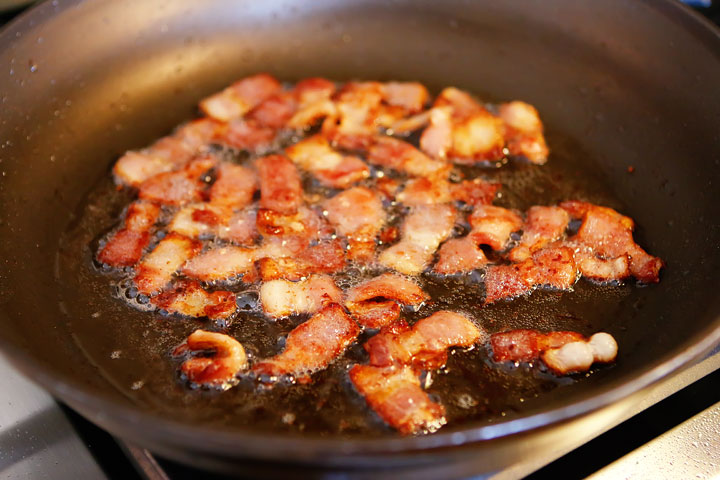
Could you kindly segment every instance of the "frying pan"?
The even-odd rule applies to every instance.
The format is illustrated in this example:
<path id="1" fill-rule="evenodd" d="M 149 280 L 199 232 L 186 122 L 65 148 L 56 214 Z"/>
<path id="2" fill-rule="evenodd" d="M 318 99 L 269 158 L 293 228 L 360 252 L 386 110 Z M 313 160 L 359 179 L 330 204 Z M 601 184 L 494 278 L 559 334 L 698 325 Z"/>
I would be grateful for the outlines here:
<path id="1" fill-rule="evenodd" d="M 720 36 L 715 28 L 676 2 L 660 0 L 581 2 L 571 0 L 513 1 L 280 1 L 181 0 L 75 1 L 55 0 L 39 5 L 0 33 L 0 319 L 2 351 L 30 377 L 87 418 L 123 439 L 185 463 L 228 471 L 243 461 L 245 475 L 249 465 L 290 463 L 308 468 L 397 468 L 438 466 L 469 462 L 472 472 L 489 471 L 564 441 L 556 427 L 585 414 L 643 394 L 655 381 L 679 371 L 720 340 L 718 282 L 720 151 Z M 548 397 L 540 406 L 506 421 L 453 424 L 433 435 L 406 438 L 390 435 L 370 438 L 270 432 L 247 427 L 221 428 L 144 407 L 103 373 L 104 367 L 75 336 L 75 325 L 94 325 L 94 344 L 107 346 L 130 313 L 106 300 L 108 291 L 82 289 L 80 272 L 76 279 L 59 276 L 59 239 L 78 222 L 78 210 L 121 152 L 146 145 L 192 115 L 198 100 L 241 76 L 265 70 L 286 81 L 306 77 L 418 80 L 435 90 L 451 84 L 492 100 L 522 99 L 536 105 L 546 123 L 551 150 L 569 152 L 585 166 L 583 171 L 622 201 L 623 211 L 637 221 L 639 243 L 668 262 L 659 285 L 634 290 L 633 302 L 622 301 L 606 315 L 622 349 L 616 366 Z M 604 417 L 609 424 L 622 413 L 611 410 Z"/>

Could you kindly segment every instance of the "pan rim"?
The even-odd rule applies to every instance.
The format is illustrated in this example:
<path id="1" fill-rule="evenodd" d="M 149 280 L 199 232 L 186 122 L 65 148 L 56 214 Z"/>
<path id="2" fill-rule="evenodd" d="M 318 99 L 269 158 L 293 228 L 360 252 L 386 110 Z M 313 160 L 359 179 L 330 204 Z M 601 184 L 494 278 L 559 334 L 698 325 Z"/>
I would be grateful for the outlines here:
<path id="1" fill-rule="evenodd" d="M 262 432 L 220 431 L 198 425 L 190 425 L 133 409 L 116 400 L 89 394 L 84 391 L 81 382 L 73 379 L 64 380 L 47 373 L 40 362 L 0 336 L 0 354 L 6 355 L 12 364 L 55 396 L 103 426 L 121 422 L 142 427 L 146 433 L 151 425 L 153 439 L 180 445 L 192 444 L 199 450 L 220 454 L 237 455 L 239 442 L 249 448 L 248 455 L 259 457 L 277 457 L 278 452 L 293 454 L 299 442 L 312 444 L 312 450 L 324 456 L 417 451 L 490 440 L 531 431 L 586 414 L 643 390 L 666 376 L 679 370 L 708 351 L 720 342 L 720 314 L 708 314 L 715 316 L 707 328 L 657 360 L 654 364 L 629 376 L 623 384 L 609 388 L 589 398 L 530 416 L 478 427 L 472 425 L 421 437 L 352 438 L 339 441 L 337 437 L 324 438 L 307 435 L 295 437 Z M 720 46 L 720 29 L 689 8 L 674 0 L 646 1 L 647 5 L 669 17 L 681 17 L 684 27 L 705 41 Z M 0 31 L 0 44 L 8 44 L 14 31 L 24 32 L 81 1 L 71 0 L 53 10 L 48 2 L 39 5 L 22 14 Z M 271 440 L 275 446 L 272 453 L 265 448 L 251 448 L 254 443 L 260 444 L 264 440 Z M 297 448 L 298 456 L 302 456 L 306 450 Z M 199 436 L 203 436 L 203 442 L 196 442 Z"/>

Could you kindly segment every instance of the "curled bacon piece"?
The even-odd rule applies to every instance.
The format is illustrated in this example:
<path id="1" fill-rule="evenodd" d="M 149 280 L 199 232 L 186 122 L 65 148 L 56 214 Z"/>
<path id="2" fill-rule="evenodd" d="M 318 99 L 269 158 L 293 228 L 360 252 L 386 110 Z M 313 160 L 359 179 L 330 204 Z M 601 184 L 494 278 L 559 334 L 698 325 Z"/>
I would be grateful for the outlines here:
<path id="1" fill-rule="evenodd" d="M 203 156 L 191 161 L 180 170 L 158 174 L 144 181 L 139 187 L 139 197 L 153 202 L 174 205 L 181 205 L 187 203 L 200 201 L 206 184 L 202 181 L 201 176 L 217 164 L 217 159 L 210 156 Z"/>
<path id="2" fill-rule="evenodd" d="M 293 115 L 288 121 L 287 126 L 294 129 L 303 129 L 311 126 L 326 117 L 335 115 L 336 112 L 335 105 L 330 99 L 335 91 L 335 85 L 328 80 L 321 78 L 308 78 L 297 83 L 293 91 L 297 107 Z"/>
<path id="3" fill-rule="evenodd" d="M 263 281 L 282 279 L 296 281 L 317 273 L 333 273 L 343 269 L 345 265 L 345 250 L 338 240 L 319 243 L 304 250 L 294 257 L 274 257 L 270 256 L 262 258 L 258 261 L 260 275 Z"/>
<path id="4" fill-rule="evenodd" d="M 207 282 L 211 282 L 229 280 L 237 276 L 247 273 L 253 268 L 253 264 L 259 250 L 232 246 L 225 247 L 212 248 L 189 260 L 185 265 L 182 270 L 185 275 L 192 278 Z"/>
<path id="5" fill-rule="evenodd" d="M 242 344 L 231 337 L 224 334 L 202 330 L 196 330 L 187 339 L 186 343 L 177 347 L 173 354 L 180 355 L 188 351 L 192 352 L 213 351 L 212 357 L 194 357 L 187 360 L 181 365 L 181 370 L 191 382 L 225 390 L 232 387 L 236 380 L 236 375 L 247 368 L 248 364 L 246 354 Z"/>
<path id="6" fill-rule="evenodd" d="M 139 151 L 128 151 L 117 161 L 113 168 L 113 172 L 117 180 L 125 185 L 138 186 L 146 180 L 158 174 L 180 168 L 195 156 L 201 148 L 209 144 L 219 126 L 218 122 L 206 118 L 192 121 L 176 130 L 172 135 L 162 138 L 146 149 Z"/>
<path id="7" fill-rule="evenodd" d="M 260 202 L 260 207 L 281 214 L 295 214 L 302 203 L 302 189 L 300 176 L 296 167 L 288 158 L 280 155 L 270 155 L 257 160 L 256 165 L 259 175 L 261 195 Z"/>
<path id="8" fill-rule="evenodd" d="M 258 74 L 241 79 L 225 89 L 204 99 L 200 103 L 200 109 L 207 115 L 219 121 L 226 122 L 241 117 L 255 106 L 281 90 L 281 84 L 273 77 L 267 74 Z"/>
<path id="9" fill-rule="evenodd" d="M 440 243 L 450 236 L 455 220 L 455 211 L 452 206 L 445 204 L 425 205 L 415 207 L 405 219 L 403 223 L 401 241 L 385 250 L 379 256 L 380 263 L 401 273 L 411 275 L 420 274 L 431 260 Z"/>
<path id="10" fill-rule="evenodd" d="M 272 317 L 284 317 L 293 314 L 313 313 L 330 303 L 336 303 L 341 300 L 342 294 L 331 278 L 325 275 L 314 275 L 307 279 L 294 282 L 279 279 L 266 282 L 260 288 L 260 299 L 265 313 Z"/>
<path id="11" fill-rule="evenodd" d="M 329 142 L 322 135 L 314 135 L 286 148 L 285 152 L 291 160 L 314 175 L 321 184 L 334 188 L 345 188 L 369 176 L 369 168 L 359 157 L 343 155 L 331 148 Z"/>
<path id="12" fill-rule="evenodd" d="M 402 276 L 390 273 L 386 273 L 355 286 L 348 291 L 346 297 L 346 306 L 356 320 L 363 326 L 370 328 L 379 328 L 390 324 L 399 318 L 400 308 L 398 304 L 409 305 L 418 305 L 427 300 L 428 296 L 418 285 Z"/>
<path id="13" fill-rule="evenodd" d="M 483 205 L 488 205 L 492 203 L 496 196 L 497 192 L 501 187 L 501 183 L 494 183 L 488 182 L 480 178 L 476 178 L 471 180 L 466 180 L 459 183 L 450 185 L 450 193 L 453 200 L 460 201 L 472 206 Z"/>
<path id="14" fill-rule="evenodd" d="M 531 257 L 520 263 L 508 265 L 491 266 L 487 268 L 485 279 L 486 296 L 485 304 L 490 304 L 500 299 L 511 298 L 531 293 L 538 286 L 544 286 L 559 290 L 569 290 L 577 280 L 577 271 L 573 256 L 573 252 L 570 248 L 562 246 L 554 246 L 535 252 Z"/>
<path id="15" fill-rule="evenodd" d="M 201 248 L 201 243 L 175 233 L 169 233 L 141 261 L 137 266 L 134 281 L 140 293 L 151 295 L 165 288 L 170 282 L 175 272 L 190 258 L 199 252 Z"/>
<path id="16" fill-rule="evenodd" d="M 192 281 L 181 281 L 176 283 L 173 289 L 160 294 L 150 299 L 153 305 L 170 313 L 175 313 L 190 317 L 206 317 L 212 320 L 223 320 L 231 316 L 237 308 L 235 294 L 228 291 L 216 291 L 211 293 L 204 290 L 198 282 Z"/>
<path id="17" fill-rule="evenodd" d="M 354 187 L 338 194 L 325 202 L 324 206 L 328 221 L 336 228 L 338 233 L 348 239 L 349 246 L 348 257 L 352 260 L 360 261 L 371 259 L 374 255 L 377 235 L 385 222 L 386 214 L 381 201 L 378 195 L 365 187 Z"/>
<path id="18" fill-rule="evenodd" d="M 440 248 L 438 252 L 438 260 L 434 268 L 435 272 L 446 275 L 451 274 L 464 273 L 485 266 L 489 261 L 482 250 L 470 236 L 464 236 L 464 237 L 447 240 Z"/>
<path id="19" fill-rule="evenodd" d="M 372 164 L 388 168 L 414 176 L 428 176 L 437 175 L 447 170 L 447 164 L 443 161 L 432 159 L 410 144 L 404 141 L 390 137 L 377 137 L 368 152 L 367 161 Z"/>
<path id="20" fill-rule="evenodd" d="M 160 215 L 160 208 L 152 203 L 140 200 L 130 204 L 126 213 L 123 228 L 114 233 L 98 254 L 98 260 L 102 263 L 116 267 L 131 266 L 139 261 L 150 240 L 151 230 Z"/>
<path id="21" fill-rule="evenodd" d="M 382 368 L 366 365 L 354 365 L 349 372 L 350 378 L 356 390 L 364 397 L 370 408 L 378 414 L 382 420 L 403 434 L 410 434 L 435 431 L 446 423 L 444 407 L 432 401 L 427 394 L 422 390 L 418 376 L 411 367 L 403 366 Z"/>
<path id="22" fill-rule="evenodd" d="M 287 338 L 285 348 L 282 353 L 256 364 L 251 371 L 257 375 L 268 375 L 271 381 L 277 380 L 280 376 L 290 375 L 301 381 L 307 381 L 310 374 L 324 368 L 343 353 L 348 346 L 354 342 L 359 333 L 359 328 L 339 304 L 329 304 L 320 310 L 308 320 L 291 331 Z"/>
<path id="23" fill-rule="evenodd" d="M 616 341 L 611 335 L 603 332 L 596 333 L 588 339 L 576 332 L 564 331 L 556 331 L 543 334 L 535 330 L 514 330 L 505 332 L 493 334 L 491 340 L 494 361 L 530 362 L 540 358 L 555 374 L 562 375 L 578 372 L 587 371 L 593 363 L 608 363 L 615 360 L 618 348 Z"/>
<path id="24" fill-rule="evenodd" d="M 549 151 L 543 135 L 543 126 L 537 111 L 533 106 L 521 101 L 515 101 L 501 104 L 499 108 L 499 114 L 504 123 L 504 134 L 510 155 L 524 156 L 532 163 L 540 165 L 546 163 Z"/>
<path id="25" fill-rule="evenodd" d="M 468 347 L 473 345 L 484 335 L 472 321 L 462 314 L 446 311 L 439 311 L 419 321 L 409 330 L 398 333 L 390 333 L 382 332 L 369 339 L 364 346 L 370 357 L 369 364 L 375 366 L 389 366 L 394 364 L 411 365 L 422 368 L 438 368 L 445 364 L 447 357 L 447 350 L 452 347 Z"/>
<path id="26" fill-rule="evenodd" d="M 664 264 L 660 258 L 651 256 L 640 247 L 633 239 L 632 234 L 634 223 L 629 217 L 624 216 L 612 209 L 578 201 L 568 201 L 560 204 L 572 217 L 582 219 L 582 223 L 576 235 L 569 239 L 570 244 L 578 244 L 588 248 L 602 260 L 613 260 L 623 256 L 628 256 L 630 273 L 641 282 L 650 283 L 659 283 L 659 272 Z M 602 267 L 608 267 L 607 264 L 591 262 L 583 264 L 591 278 L 607 276 L 607 272 L 618 271 L 623 274 L 622 265 L 612 265 L 610 269 L 603 271 Z"/>
<path id="27" fill-rule="evenodd" d="M 522 228 L 523 232 L 522 236 L 517 246 L 510 251 L 509 255 L 509 259 L 514 262 L 519 262 L 529 258 L 531 254 L 554 241 L 559 239 L 564 233 L 570 220 L 568 213 L 560 207 L 552 206 L 533 206 L 527 212 L 526 218 Z"/>
<path id="28" fill-rule="evenodd" d="M 509 239 L 511 233 L 520 229 L 522 225 L 522 218 L 512 211 L 504 208 L 490 205 L 479 205 L 475 207 L 469 219 L 472 229 L 469 235 L 476 244 L 482 244 L 490 246 L 494 250 L 500 250 L 504 249 Z"/>

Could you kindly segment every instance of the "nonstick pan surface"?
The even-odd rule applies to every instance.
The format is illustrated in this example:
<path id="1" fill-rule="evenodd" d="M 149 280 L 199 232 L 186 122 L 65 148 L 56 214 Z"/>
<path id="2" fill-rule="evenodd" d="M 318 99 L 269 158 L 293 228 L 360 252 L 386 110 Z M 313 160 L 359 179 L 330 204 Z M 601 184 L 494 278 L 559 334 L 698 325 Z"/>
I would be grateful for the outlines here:
<path id="1" fill-rule="evenodd" d="M 684 366 L 714 344 L 720 335 L 717 297 L 720 237 L 718 211 L 720 41 L 716 30 L 672 2 L 407 2 L 151 2 L 48 2 L 11 24 L 0 36 L 2 64 L 0 138 L 0 324 L 4 351 L 29 375 L 87 417 L 121 437 L 178 459 L 222 467 L 244 458 L 365 467 L 420 461 L 413 455 L 423 451 L 422 461 L 473 454 L 489 469 L 542 445 L 536 439 L 549 433 L 544 427 L 615 402 Z M 608 293 L 581 311 L 588 312 L 578 329 L 607 328 L 618 338 L 622 353 L 616 365 L 566 387 L 556 389 L 505 419 L 468 418 L 427 437 L 402 438 L 361 429 L 351 435 L 317 431 L 275 433 L 259 419 L 255 424 L 222 426 L 216 414 L 203 417 L 191 399 L 181 406 L 151 403 L 152 388 L 130 389 L 138 379 L 151 386 L 153 367 L 158 378 L 167 374 L 172 366 L 141 355 L 142 341 L 129 342 L 139 350 L 122 369 L 103 357 L 122 338 L 139 339 L 136 314 L 110 298 L 108 284 L 93 283 L 82 248 L 83 211 L 94 202 L 114 202 L 103 220 L 109 228 L 122 200 L 119 196 L 96 197 L 113 161 L 125 150 L 143 146 L 193 115 L 197 100 L 237 78 L 264 70 L 288 81 L 317 74 L 341 81 L 352 78 L 418 80 L 435 90 L 452 84 L 492 101 L 520 98 L 536 105 L 546 123 L 552 155 L 541 182 L 550 189 L 557 173 L 584 195 L 623 210 L 640 225 L 635 237 L 648 251 L 668 261 L 660 285 Z M 573 191 L 535 192 L 531 188 L 518 204 L 566 199 Z M 553 300 L 542 296 L 518 303 L 522 312 L 536 315 Z M 157 351 L 166 352 L 171 340 Z"/>

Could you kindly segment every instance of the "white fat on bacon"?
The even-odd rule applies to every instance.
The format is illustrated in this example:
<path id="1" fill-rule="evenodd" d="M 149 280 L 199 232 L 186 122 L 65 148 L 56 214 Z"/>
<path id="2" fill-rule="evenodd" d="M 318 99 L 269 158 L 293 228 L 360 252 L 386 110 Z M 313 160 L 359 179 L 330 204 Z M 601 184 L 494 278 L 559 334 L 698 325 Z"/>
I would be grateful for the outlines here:
<path id="1" fill-rule="evenodd" d="M 448 166 L 444 161 L 433 159 L 429 157 L 409 143 L 395 138 L 383 136 L 376 138 L 369 150 L 367 158 L 368 162 L 375 165 L 405 173 L 412 176 L 430 176 L 442 174 L 447 171 Z"/>
<path id="2" fill-rule="evenodd" d="M 570 220 L 568 213 L 560 207 L 554 206 L 534 206 L 527 210 L 526 218 L 522 227 L 523 232 L 517 246 L 510 251 L 509 255 L 509 259 L 514 262 L 520 262 L 530 257 L 532 253 L 546 246 L 552 242 L 561 238 L 565 231 Z"/>
<path id="3" fill-rule="evenodd" d="M 237 308 L 235 294 L 228 291 L 207 292 L 198 282 L 183 280 L 174 285 L 173 289 L 161 293 L 150 300 L 153 305 L 170 313 L 191 317 L 206 317 L 212 320 L 224 320 L 231 316 Z"/>
<path id="4" fill-rule="evenodd" d="M 450 184 L 447 179 L 441 176 L 435 177 L 423 177 L 408 179 L 405 183 L 404 189 L 396 196 L 397 201 L 409 206 L 426 205 L 442 203 L 446 203 L 452 201 Z"/>
<path id="5" fill-rule="evenodd" d="M 386 219 L 386 214 L 380 198 L 377 194 L 365 187 L 353 187 L 332 197 L 323 204 L 327 219 L 336 229 L 338 233 L 348 239 L 349 246 L 348 257 L 354 260 L 370 260 L 374 255 L 376 242 L 376 238 Z"/>
<path id="6" fill-rule="evenodd" d="M 472 229 L 469 235 L 476 244 L 489 246 L 496 251 L 504 249 L 510 238 L 510 234 L 520 229 L 522 225 L 522 218 L 517 214 L 511 210 L 500 207 L 489 205 L 479 205 L 474 208 L 469 220 Z"/>
<path id="7" fill-rule="evenodd" d="M 175 233 L 170 233 L 161 240 L 140 262 L 137 266 L 134 281 L 140 293 L 151 295 L 164 289 L 171 281 L 175 272 L 190 258 L 199 252 L 202 245 L 196 241 Z"/>
<path id="8" fill-rule="evenodd" d="M 565 375 L 571 373 L 583 372 L 589 370 L 593 363 L 608 363 L 614 361 L 617 355 L 618 347 L 614 338 L 609 333 L 601 332 L 593 335 L 587 340 L 579 341 L 568 343 L 558 348 L 549 349 L 543 352 L 541 357 L 544 363 L 555 373 L 561 375 Z"/>
<path id="9" fill-rule="evenodd" d="M 241 117 L 257 105 L 282 89 L 281 83 L 268 74 L 259 74 L 241 79 L 225 89 L 204 99 L 200 103 L 200 109 L 207 115 L 219 121 L 225 122 Z"/>
<path id="10" fill-rule="evenodd" d="M 483 251 L 473 239 L 468 235 L 463 237 L 450 239 L 443 243 L 438 252 L 438 260 L 433 269 L 437 273 L 446 275 L 451 274 L 465 273 L 483 267 L 488 263 L 488 259 Z"/>
<path id="11" fill-rule="evenodd" d="M 531 105 L 521 101 L 514 101 L 507 103 L 501 104 L 499 108 L 499 115 L 504 123 L 504 134 L 510 154 L 526 157 L 532 163 L 540 165 L 546 163 L 549 151 L 543 133 L 543 126 L 536 109 Z"/>
<path id="12" fill-rule="evenodd" d="M 206 282 L 226 281 L 249 272 L 252 268 L 258 254 L 258 249 L 252 249 L 233 246 L 213 248 L 204 252 L 188 261 L 183 268 L 183 272 L 186 276 Z"/>
<path id="13" fill-rule="evenodd" d="M 98 255 L 98 260 L 105 264 L 117 267 L 135 265 L 140 259 L 144 250 L 150 242 L 151 232 L 160 215 L 160 208 L 152 203 L 140 200 L 131 203 L 126 212 L 123 228 L 114 233 L 100 251 Z"/>
<path id="14" fill-rule="evenodd" d="M 138 188 L 139 198 L 158 203 L 172 205 L 182 205 L 188 203 L 200 201 L 206 185 L 201 177 L 218 163 L 217 159 L 211 156 L 205 156 L 194 159 L 179 170 L 157 174 L 144 181 Z"/>
<path id="15" fill-rule="evenodd" d="M 275 318 L 288 316 L 294 314 L 314 313 L 327 304 L 340 302 L 343 294 L 328 275 L 313 275 L 307 279 L 296 282 L 278 279 L 263 283 L 260 290 L 260 299 L 263 309 L 267 315 Z"/>
<path id="16" fill-rule="evenodd" d="M 403 276 L 391 273 L 385 273 L 364 282 L 348 290 L 346 294 L 346 306 L 356 320 L 363 326 L 369 328 L 380 328 L 390 324 L 397 320 L 400 314 L 400 305 L 420 305 L 430 297 L 416 284 Z"/>
<path id="17" fill-rule="evenodd" d="M 285 149 L 289 158 L 303 169 L 312 173 L 321 184 L 334 188 L 345 188 L 369 176 L 369 168 L 360 158 L 353 156 L 343 155 L 332 149 L 326 138 L 321 135 L 314 135 L 299 142 Z"/>
<path id="18" fill-rule="evenodd" d="M 456 213 L 453 207 L 447 204 L 425 205 L 414 207 L 412 211 L 408 214 L 403 223 L 400 242 L 383 251 L 379 256 L 380 263 L 401 273 L 412 275 L 416 275 L 422 272 L 431 260 L 440 243 L 449 237 L 454 226 Z"/>

